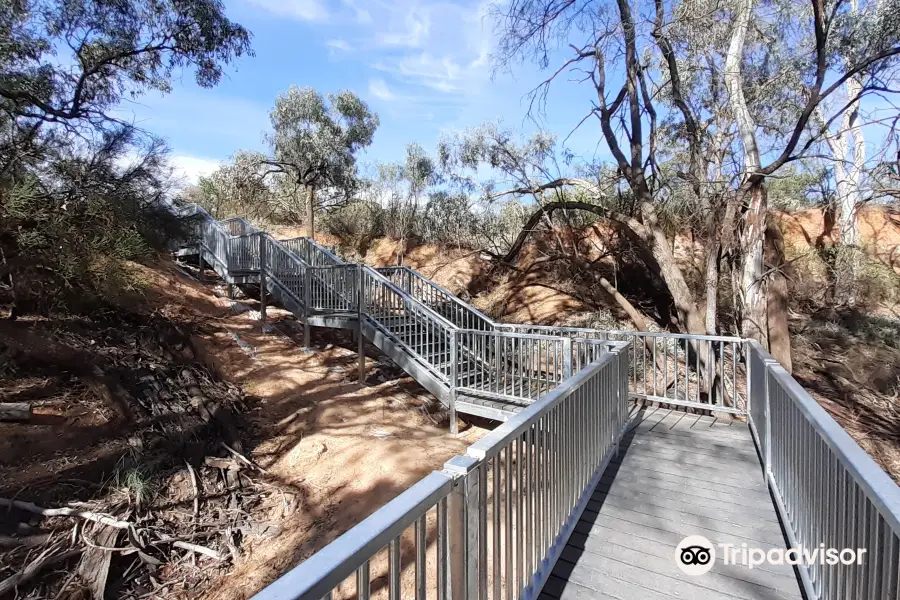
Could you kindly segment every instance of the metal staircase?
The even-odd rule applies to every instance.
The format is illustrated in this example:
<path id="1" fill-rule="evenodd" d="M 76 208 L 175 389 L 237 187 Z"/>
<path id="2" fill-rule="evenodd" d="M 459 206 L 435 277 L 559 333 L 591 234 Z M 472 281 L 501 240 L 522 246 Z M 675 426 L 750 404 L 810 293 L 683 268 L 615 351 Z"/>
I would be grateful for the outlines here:
<path id="1" fill-rule="evenodd" d="M 581 337 L 515 331 L 514 327 L 496 323 L 480 311 L 408 267 L 373 268 L 365 265 L 347 263 L 309 238 L 277 240 L 241 218 L 217 221 L 201 208 L 193 205 L 180 209 L 181 216 L 191 220 L 191 236 L 176 252 L 180 257 L 195 256 L 211 267 L 230 286 L 260 285 L 261 297 L 273 299 L 303 322 L 307 346 L 310 326 L 356 329 L 455 413 L 470 414 L 504 422 L 586 365 L 618 343 Z"/>

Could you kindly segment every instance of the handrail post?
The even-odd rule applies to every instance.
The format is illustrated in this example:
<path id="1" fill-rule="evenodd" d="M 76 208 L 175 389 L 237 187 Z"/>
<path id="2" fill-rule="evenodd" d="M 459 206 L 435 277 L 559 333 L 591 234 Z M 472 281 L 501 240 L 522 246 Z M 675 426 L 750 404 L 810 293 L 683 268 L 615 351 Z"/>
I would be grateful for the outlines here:
<path id="1" fill-rule="evenodd" d="M 573 368 L 572 367 L 572 339 L 567 337 L 563 339 L 563 381 L 571 377 Z"/>
<path id="2" fill-rule="evenodd" d="M 197 249 L 198 259 L 198 273 L 197 280 L 203 282 L 203 255 L 204 239 L 206 231 L 206 225 L 204 222 L 198 229 L 200 233 L 198 237 Z"/>
<path id="3" fill-rule="evenodd" d="M 487 491 L 481 489 L 480 471 L 481 460 L 468 456 L 456 456 L 444 465 L 444 470 L 456 478 L 448 500 L 449 563 L 449 593 L 443 596 L 448 600 L 479 600 L 479 583 L 481 579 L 481 569 L 486 568 L 479 560 L 481 544 L 479 538 L 481 530 L 480 522 L 488 516 L 482 513 L 483 501 L 480 495 Z M 507 585 L 513 585 L 513 581 L 508 581 Z"/>
<path id="4" fill-rule="evenodd" d="M 312 311 L 311 312 L 310 301 L 311 295 L 310 291 L 312 274 L 309 266 L 303 266 L 302 270 L 303 276 L 303 292 L 304 298 L 303 302 L 304 306 L 304 349 L 310 349 L 310 318 Z"/>
<path id="5" fill-rule="evenodd" d="M 363 321 L 365 313 L 364 269 L 362 264 L 359 264 L 357 270 L 357 326 L 358 360 L 358 378 L 361 385 L 365 384 L 365 352 L 363 330 Z"/>
<path id="6" fill-rule="evenodd" d="M 266 289 L 267 291 L 266 278 L 267 264 L 266 255 L 265 234 L 261 233 L 259 235 L 259 249 L 260 259 L 259 270 L 260 292 L 260 317 L 261 323 L 264 323 L 266 319 Z"/>
<path id="7" fill-rule="evenodd" d="M 450 393 L 449 400 L 450 430 L 451 434 L 458 434 L 457 412 L 456 407 L 458 380 L 458 339 L 456 330 L 451 330 L 449 334 L 450 336 Z"/>
<path id="8" fill-rule="evenodd" d="M 763 440 L 764 450 L 764 469 L 767 478 L 771 471 L 771 422 L 770 399 L 770 364 L 762 360 L 764 375 L 765 413 L 765 419 L 766 423 L 765 430 L 765 439 Z"/>

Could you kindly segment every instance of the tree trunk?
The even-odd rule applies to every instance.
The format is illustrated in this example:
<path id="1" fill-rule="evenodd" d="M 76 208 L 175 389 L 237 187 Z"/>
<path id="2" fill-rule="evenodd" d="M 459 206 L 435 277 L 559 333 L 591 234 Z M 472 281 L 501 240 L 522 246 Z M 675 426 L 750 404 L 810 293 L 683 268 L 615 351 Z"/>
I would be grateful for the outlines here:
<path id="1" fill-rule="evenodd" d="M 704 321 L 698 304 L 688 286 L 681 269 L 677 263 L 671 246 L 664 232 L 657 226 L 655 210 L 649 202 L 643 202 L 641 206 L 645 229 L 645 241 L 650 245 L 650 249 L 654 259 L 658 263 L 660 274 L 672 296 L 682 329 L 690 333 L 701 334 L 705 332 Z"/>
<path id="2" fill-rule="evenodd" d="M 783 248 L 784 242 L 782 232 L 776 224 L 769 224 L 766 230 L 766 265 L 769 270 L 767 278 L 767 304 L 769 349 L 773 357 L 777 359 L 788 372 L 792 371 L 791 347 L 788 316 L 788 294 L 787 277 L 783 270 L 785 265 Z"/>
<path id="3" fill-rule="evenodd" d="M 308 192 L 307 215 L 307 233 L 309 238 L 314 241 L 315 239 L 315 224 L 314 220 L 315 216 L 315 188 L 312 184 L 306 187 Z"/>
<path id="4" fill-rule="evenodd" d="M 717 327 L 718 290 L 719 274 L 719 251 L 718 242 L 714 242 L 712 247 L 709 252 L 707 259 L 705 282 L 706 294 L 706 310 L 705 319 L 706 333 L 709 335 L 716 335 Z"/>
<path id="5" fill-rule="evenodd" d="M 751 186 L 745 194 L 749 199 L 744 217 L 745 221 L 740 243 L 741 249 L 741 293 L 743 306 L 741 330 L 743 336 L 758 340 L 764 347 L 768 347 L 767 303 L 764 278 L 765 274 L 764 253 L 765 223 L 767 216 L 767 204 L 766 189 L 763 182 Z"/>
<path id="6" fill-rule="evenodd" d="M 652 271 L 658 272 L 673 299 L 681 328 L 690 333 L 701 334 L 705 332 L 704 321 L 700 308 L 688 286 L 664 232 L 657 226 L 654 208 L 648 203 L 642 203 L 643 223 L 633 217 L 605 209 L 601 206 L 579 201 L 559 201 L 549 203 L 537 209 L 522 228 L 514 244 L 501 261 L 511 265 L 530 234 L 546 213 L 549 217 L 555 210 L 584 210 L 607 220 L 634 242 L 640 250 L 645 262 Z"/>

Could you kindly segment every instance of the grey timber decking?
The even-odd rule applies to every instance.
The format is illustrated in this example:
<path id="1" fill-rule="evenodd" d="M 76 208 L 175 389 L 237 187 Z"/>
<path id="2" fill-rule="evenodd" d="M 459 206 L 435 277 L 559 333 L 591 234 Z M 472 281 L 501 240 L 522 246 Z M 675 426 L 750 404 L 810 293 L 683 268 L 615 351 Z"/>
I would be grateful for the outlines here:
<path id="1" fill-rule="evenodd" d="M 694 577 L 684 574 L 675 563 L 675 546 L 687 535 L 703 535 L 714 544 L 727 543 L 767 549 L 785 546 L 785 540 L 762 475 L 760 463 L 746 423 L 694 415 L 661 408 L 644 408 L 638 412 L 618 454 L 606 470 L 542 593 L 541 600 L 570 600 L 619 597 L 624 600 L 659 600 L 677 597 L 692 600 L 802 598 L 793 567 L 765 565 L 751 569 L 741 565 L 724 565 L 720 551 L 711 572 Z"/>

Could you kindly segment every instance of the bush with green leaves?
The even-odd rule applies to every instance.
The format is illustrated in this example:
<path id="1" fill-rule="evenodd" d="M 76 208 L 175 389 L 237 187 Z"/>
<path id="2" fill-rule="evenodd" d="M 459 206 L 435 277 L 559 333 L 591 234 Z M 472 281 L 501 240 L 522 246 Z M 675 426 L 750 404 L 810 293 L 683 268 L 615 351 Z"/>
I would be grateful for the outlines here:
<path id="1" fill-rule="evenodd" d="M 14 315 L 22 311 L 80 307 L 108 296 L 109 290 L 135 287 L 126 262 L 149 256 L 182 230 L 164 203 L 171 193 L 165 145 L 121 119 L 116 110 L 123 98 L 135 99 L 148 91 L 169 92 L 175 75 L 190 73 L 200 87 L 213 87 L 220 79 L 225 65 L 250 52 L 250 33 L 226 17 L 221 0 L 23 0 L 0 0 L 0 165 L 0 301 L 12 302 Z"/>

